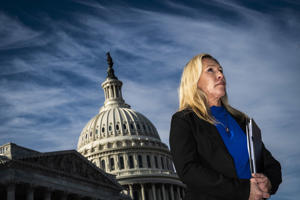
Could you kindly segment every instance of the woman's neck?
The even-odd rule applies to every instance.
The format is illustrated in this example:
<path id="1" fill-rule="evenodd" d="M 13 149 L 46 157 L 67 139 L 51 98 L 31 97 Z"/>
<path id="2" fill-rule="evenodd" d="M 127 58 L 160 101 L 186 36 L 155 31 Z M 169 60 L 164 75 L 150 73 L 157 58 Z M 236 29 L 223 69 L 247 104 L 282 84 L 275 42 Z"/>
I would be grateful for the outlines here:
<path id="1" fill-rule="evenodd" d="M 221 104 L 221 100 L 219 99 L 217 100 L 211 101 L 213 100 L 209 101 L 208 102 L 208 103 L 210 107 L 215 106 L 221 107 L 219 106 L 223 105 Z"/>

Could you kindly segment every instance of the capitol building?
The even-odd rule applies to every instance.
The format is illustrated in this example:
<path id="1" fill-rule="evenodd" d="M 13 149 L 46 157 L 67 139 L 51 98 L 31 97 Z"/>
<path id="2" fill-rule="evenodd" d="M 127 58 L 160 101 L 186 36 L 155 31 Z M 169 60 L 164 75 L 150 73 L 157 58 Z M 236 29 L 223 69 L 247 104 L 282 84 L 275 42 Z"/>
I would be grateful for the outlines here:
<path id="1" fill-rule="evenodd" d="M 119 184 L 124 188 L 123 193 L 128 195 L 134 200 L 178 200 L 183 199 L 185 186 L 179 179 L 174 169 L 170 152 L 167 145 L 162 142 L 154 125 L 142 114 L 132 109 L 125 101 L 122 96 L 122 83 L 115 75 L 113 68 L 113 60 L 107 52 L 108 69 L 106 78 L 102 85 L 105 97 L 104 105 L 100 108 L 99 113 L 90 120 L 85 126 L 81 132 L 78 142 L 77 151 L 98 167 L 106 172 L 115 176 Z"/>
<path id="2" fill-rule="evenodd" d="M 77 150 L 67 150 L 47 152 L 39 152 L 32 149 L 20 146 L 12 142 L 0 145 L 0 199 L 7 200 L 129 200 L 182 200 L 184 196 L 185 186 L 179 179 L 174 169 L 170 152 L 167 145 L 162 142 L 154 125 L 142 114 L 133 110 L 122 98 L 122 83 L 114 74 L 112 57 L 107 52 L 108 67 L 106 80 L 101 84 L 105 95 L 104 105 L 100 108 L 99 113 L 90 120 L 82 130 L 78 140 Z"/>

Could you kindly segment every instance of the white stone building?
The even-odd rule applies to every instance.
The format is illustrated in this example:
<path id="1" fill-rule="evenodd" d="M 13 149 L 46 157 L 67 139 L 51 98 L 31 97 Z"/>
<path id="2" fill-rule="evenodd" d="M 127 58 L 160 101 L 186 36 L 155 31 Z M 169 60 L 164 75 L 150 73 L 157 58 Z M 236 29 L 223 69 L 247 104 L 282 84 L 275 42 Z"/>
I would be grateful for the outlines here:
<path id="1" fill-rule="evenodd" d="M 161 142 L 160 138 L 154 125 L 142 114 L 133 110 L 123 99 L 121 89 L 122 83 L 114 74 L 112 58 L 107 53 L 109 67 L 108 67 L 106 80 L 101 84 L 105 94 L 105 101 L 98 114 L 89 121 L 83 129 L 79 137 L 77 151 L 103 170 L 116 176 L 117 181 L 123 186 L 131 197 L 135 200 L 178 200 L 183 198 L 185 185 L 179 179 L 173 167 L 172 159 L 167 145 Z"/>

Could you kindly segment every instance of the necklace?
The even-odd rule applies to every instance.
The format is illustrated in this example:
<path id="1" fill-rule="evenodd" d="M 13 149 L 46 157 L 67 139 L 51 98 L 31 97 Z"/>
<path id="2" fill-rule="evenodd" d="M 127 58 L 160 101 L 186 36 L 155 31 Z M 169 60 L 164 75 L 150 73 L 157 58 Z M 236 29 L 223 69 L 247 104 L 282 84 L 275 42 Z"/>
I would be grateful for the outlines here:
<path id="1" fill-rule="evenodd" d="M 225 120 L 225 126 L 221 121 L 220 123 L 224 128 L 227 134 L 230 134 L 230 131 L 228 123 L 228 117 L 227 112 L 224 116 Z"/>
<path id="2" fill-rule="evenodd" d="M 230 131 L 229 127 L 224 125 L 224 124 L 220 122 L 220 123 L 224 128 L 227 134 L 228 133 L 229 135 Z"/>

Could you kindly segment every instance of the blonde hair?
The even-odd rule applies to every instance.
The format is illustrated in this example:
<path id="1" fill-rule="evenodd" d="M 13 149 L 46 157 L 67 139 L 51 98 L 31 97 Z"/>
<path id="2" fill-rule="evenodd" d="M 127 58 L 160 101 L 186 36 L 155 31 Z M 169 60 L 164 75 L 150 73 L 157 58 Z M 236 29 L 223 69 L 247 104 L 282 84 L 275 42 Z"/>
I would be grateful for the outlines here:
<path id="1" fill-rule="evenodd" d="M 185 66 L 182 74 L 181 79 L 179 90 L 179 111 L 186 109 L 190 109 L 200 118 L 212 124 L 216 124 L 217 123 L 213 116 L 211 115 L 209 106 L 206 94 L 202 90 L 198 88 L 197 84 L 199 79 L 202 72 L 202 58 L 208 58 L 213 60 L 219 64 L 219 63 L 215 58 L 208 54 L 198 54 L 191 59 Z M 228 100 L 227 94 L 225 91 L 225 96 L 221 97 L 221 101 L 222 105 L 226 108 L 229 113 L 236 117 L 241 118 L 247 117 L 245 114 L 237 110 L 229 105 Z"/>

